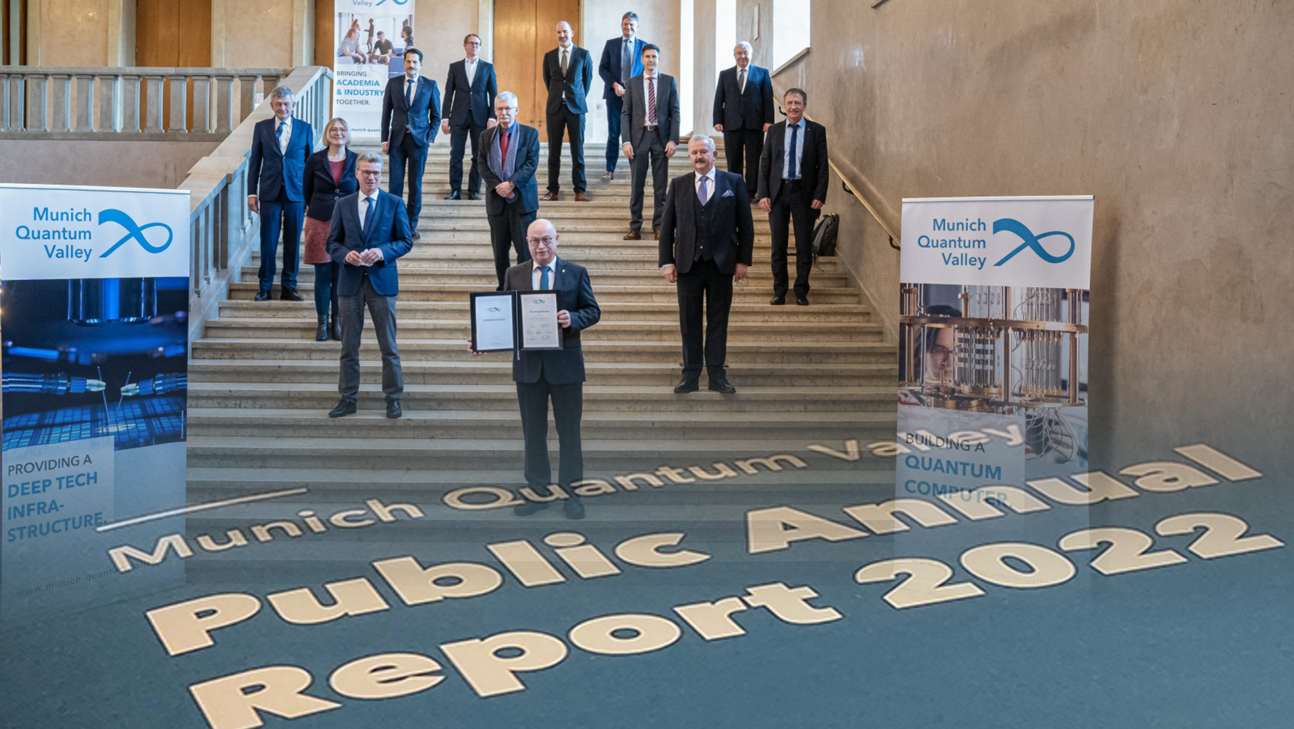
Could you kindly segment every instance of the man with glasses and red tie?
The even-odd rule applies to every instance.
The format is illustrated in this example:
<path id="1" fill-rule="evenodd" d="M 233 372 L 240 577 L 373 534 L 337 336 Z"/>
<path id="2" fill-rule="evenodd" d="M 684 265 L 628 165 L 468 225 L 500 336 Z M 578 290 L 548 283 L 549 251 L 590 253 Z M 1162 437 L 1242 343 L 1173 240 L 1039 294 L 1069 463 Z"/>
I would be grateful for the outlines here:
<path id="1" fill-rule="evenodd" d="M 657 73 L 660 51 L 656 45 L 644 45 L 642 57 L 645 72 L 630 79 L 628 93 L 623 97 L 622 124 L 625 154 L 632 164 L 631 215 L 630 232 L 624 236 L 624 240 L 640 240 L 643 220 L 643 198 L 648 165 L 652 169 L 654 194 L 652 217 L 652 230 L 659 231 L 668 183 L 668 163 L 675 153 L 680 127 L 679 99 L 675 79 L 669 75 Z"/>
<path id="2" fill-rule="evenodd" d="M 537 129 L 517 123 L 518 99 L 511 91 L 504 91 L 497 96 L 494 105 L 497 125 L 482 132 L 480 139 L 483 161 L 481 173 L 486 189 L 486 206 L 499 291 L 503 289 L 506 272 L 511 265 L 510 251 L 515 250 L 518 264 L 529 259 L 526 237 L 528 226 L 535 220 L 539 202 L 536 177 L 539 161 L 539 138 Z"/>

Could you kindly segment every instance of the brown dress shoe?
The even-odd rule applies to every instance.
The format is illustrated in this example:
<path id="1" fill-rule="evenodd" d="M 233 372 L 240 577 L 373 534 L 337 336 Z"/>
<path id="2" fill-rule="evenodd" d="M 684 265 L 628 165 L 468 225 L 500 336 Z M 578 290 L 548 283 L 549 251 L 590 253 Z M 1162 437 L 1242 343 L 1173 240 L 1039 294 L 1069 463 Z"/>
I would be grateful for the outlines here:
<path id="1" fill-rule="evenodd" d="M 578 202 L 588 202 L 589 198 L 582 192 L 577 192 L 574 199 Z"/>
<path id="2" fill-rule="evenodd" d="M 560 201 L 560 192 L 554 192 L 550 191 L 545 194 L 540 200 L 547 201 Z"/>
<path id="3" fill-rule="evenodd" d="M 641 240 L 641 233 L 639 229 L 631 229 L 628 233 L 623 236 L 623 240 Z"/>

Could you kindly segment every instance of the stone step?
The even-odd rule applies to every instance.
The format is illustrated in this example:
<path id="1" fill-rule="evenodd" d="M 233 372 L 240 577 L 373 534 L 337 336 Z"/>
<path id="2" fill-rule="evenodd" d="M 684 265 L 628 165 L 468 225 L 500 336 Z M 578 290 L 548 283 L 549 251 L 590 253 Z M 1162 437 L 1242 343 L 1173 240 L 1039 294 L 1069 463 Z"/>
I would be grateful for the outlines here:
<path id="1" fill-rule="evenodd" d="M 588 267 L 594 276 L 601 272 L 612 272 L 629 270 L 657 272 L 659 254 L 655 241 L 638 242 L 618 241 L 612 243 L 604 242 L 571 243 L 568 249 L 564 243 L 560 254 L 564 260 Z M 431 240 L 424 238 L 399 260 L 400 267 L 429 267 L 441 270 L 451 270 L 465 267 L 488 268 L 493 271 L 493 253 L 489 243 L 483 240 Z M 812 279 L 814 283 L 822 276 L 844 273 L 842 264 L 835 258 L 819 258 L 814 265 Z M 756 248 L 752 257 L 751 271 L 755 276 L 771 270 L 771 256 L 769 250 Z M 250 270 L 254 275 L 261 262 L 258 254 L 251 257 L 243 272 Z M 313 275 L 313 265 L 302 263 L 299 268 L 300 277 Z M 793 274 L 795 257 L 793 253 L 789 256 L 789 269 Z"/>
<path id="2" fill-rule="evenodd" d="M 470 283 L 476 281 L 497 281 L 494 265 L 484 266 L 459 265 L 451 268 L 439 265 L 432 261 L 414 261 L 407 265 L 402 260 L 399 267 L 400 290 L 407 284 Z M 595 295 L 605 286 L 655 285 L 672 291 L 675 287 L 666 281 L 657 266 L 640 265 L 633 267 L 621 267 L 601 263 L 598 270 L 590 272 L 590 279 L 594 286 Z M 810 279 L 810 287 L 848 288 L 848 277 L 844 272 L 816 272 Z M 766 288 L 771 292 L 773 279 L 771 271 L 754 265 L 749 271 L 749 287 Z M 314 282 L 313 266 L 304 266 L 299 270 L 298 285 Z M 242 282 L 254 282 L 258 280 L 257 267 L 249 266 L 241 270 Z"/>
<path id="3" fill-rule="evenodd" d="M 399 295 L 401 304 L 407 301 L 450 301 L 467 302 L 470 293 L 492 290 L 497 280 L 492 276 L 484 277 L 477 283 L 460 283 L 450 282 L 434 284 L 401 282 Z M 600 301 L 628 300 L 633 301 L 677 302 L 677 288 L 660 278 L 660 282 L 628 285 L 596 284 L 595 294 Z M 850 286 L 814 286 L 809 297 L 812 304 L 859 304 L 861 297 L 858 289 Z M 749 283 L 736 285 L 734 289 L 734 303 L 767 303 L 771 293 L 771 282 L 764 286 Z M 230 299 L 252 300 L 259 288 L 253 274 L 250 281 L 230 283 Z M 313 296 L 313 283 L 305 282 L 298 286 L 299 293 L 308 300 Z M 278 286 L 274 285 L 273 296 L 278 297 Z"/>
<path id="4" fill-rule="evenodd" d="M 898 372 L 892 364 L 747 364 L 740 369 L 743 384 L 756 387 L 790 386 L 817 387 L 841 386 L 877 387 L 895 384 Z M 278 383 L 292 385 L 309 382 L 335 384 L 339 378 L 336 358 L 324 360 L 210 360 L 194 359 L 189 366 L 190 381 L 206 383 Z M 401 364 L 405 384 L 508 385 L 512 383 L 512 364 L 506 361 L 474 359 L 466 362 L 411 361 L 406 358 Z M 587 379 L 592 384 L 614 386 L 673 386 L 679 378 L 679 369 L 674 363 L 619 363 L 591 362 L 586 364 Z M 368 384 L 380 384 L 381 367 L 379 359 L 361 362 L 361 381 Z"/>
<path id="5" fill-rule="evenodd" d="M 746 385 L 738 379 L 739 370 L 733 369 L 730 375 L 739 392 L 726 396 L 707 390 L 704 377 L 699 392 L 676 396 L 669 385 L 604 386 L 585 384 L 583 395 L 584 412 L 634 412 L 649 410 L 687 416 L 701 409 L 722 413 L 769 412 L 855 412 L 893 410 L 895 400 L 894 387 L 757 387 Z M 189 406 L 193 408 L 256 408 L 312 410 L 315 417 L 323 418 L 338 400 L 336 383 L 299 383 L 289 389 L 278 383 L 191 383 L 188 390 Z M 406 384 L 401 404 L 409 414 L 462 409 L 515 411 L 517 407 L 515 385 L 416 385 Z M 362 384 L 357 404 L 361 410 L 381 410 L 385 404 L 379 385 Z"/>
<path id="6" fill-rule="evenodd" d="M 828 340 L 881 342 L 884 328 L 878 323 L 865 322 L 849 325 L 834 323 L 777 321 L 773 322 L 729 322 L 728 338 L 776 342 L 780 345 Z M 317 324 L 307 319 L 249 318 L 230 317 L 208 321 L 204 335 L 209 338 L 233 337 L 248 338 L 298 338 L 314 340 Z M 625 321 L 603 318 L 601 322 L 580 337 L 582 342 L 600 338 L 637 340 L 673 343 L 680 340 L 678 324 L 667 321 Z M 465 310 L 462 316 L 451 319 L 432 320 L 401 317 L 399 321 L 399 337 L 401 342 L 422 339 L 452 339 L 456 337 L 465 342 L 470 337 L 471 325 Z"/>
<path id="7" fill-rule="evenodd" d="M 368 438 L 489 439 L 522 438 L 521 422 L 516 411 L 445 410 L 411 412 L 399 420 L 387 420 L 381 410 L 367 410 L 342 419 L 320 418 L 317 413 L 295 409 L 263 408 L 191 408 L 188 412 L 188 438 L 212 436 L 277 438 L 286 435 L 331 439 Z M 661 429 L 680 439 L 706 439 L 721 431 L 726 437 L 777 438 L 790 429 L 801 439 L 842 441 L 852 437 L 874 440 L 893 435 L 897 418 L 889 412 L 825 413 L 746 413 L 735 419 L 728 413 L 697 411 L 680 420 L 675 413 L 645 410 L 634 412 L 584 412 L 582 420 L 582 431 L 604 440 L 638 439 L 654 429 Z"/>
<path id="8" fill-rule="evenodd" d="M 894 345 L 880 342 L 843 342 L 831 340 L 782 348 L 769 346 L 765 343 L 729 340 L 727 350 L 729 371 L 735 379 L 745 366 L 780 364 L 803 366 L 818 364 L 896 364 L 897 351 Z M 224 339 L 205 338 L 192 343 L 192 361 L 265 360 L 297 360 L 301 359 L 338 361 L 340 343 L 297 339 L 256 339 L 241 337 L 231 337 Z M 581 343 L 586 363 L 670 364 L 677 367 L 681 361 L 681 344 L 664 346 L 659 342 L 601 340 L 592 339 Z M 476 359 L 469 353 L 464 339 L 400 341 L 402 362 L 456 362 L 504 360 L 505 354 L 484 355 L 485 359 Z M 376 344 L 370 338 L 361 345 L 360 357 L 366 362 L 378 362 L 380 355 Z"/>
<path id="9" fill-rule="evenodd" d="M 735 303 L 730 310 L 730 322 L 826 322 L 849 325 L 873 320 L 870 308 L 860 304 L 838 304 L 774 307 L 764 303 Z M 230 300 L 220 303 L 220 315 L 244 318 L 283 318 L 316 321 L 316 312 L 313 300 L 300 302 L 281 301 L 259 302 L 248 300 Z M 598 301 L 604 320 L 668 321 L 677 319 L 678 309 L 676 302 L 656 302 Z M 430 302 L 401 300 L 398 305 L 399 318 L 419 319 L 446 318 L 465 315 L 466 309 L 461 301 Z"/>

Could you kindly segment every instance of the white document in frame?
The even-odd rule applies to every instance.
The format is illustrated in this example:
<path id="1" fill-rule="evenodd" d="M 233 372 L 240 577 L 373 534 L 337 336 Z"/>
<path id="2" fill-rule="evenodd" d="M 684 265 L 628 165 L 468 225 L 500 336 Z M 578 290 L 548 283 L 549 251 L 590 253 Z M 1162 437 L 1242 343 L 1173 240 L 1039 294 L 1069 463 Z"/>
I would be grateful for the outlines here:
<path id="1" fill-rule="evenodd" d="M 511 293 L 498 295 L 482 295 L 474 298 L 474 318 L 476 340 L 474 344 L 477 351 L 494 351 L 514 348 L 514 330 L 512 297 Z"/>
<path id="2" fill-rule="evenodd" d="M 526 349 L 554 349 L 561 348 L 560 328 L 557 321 L 557 307 L 556 294 L 552 292 L 529 292 L 520 294 L 521 304 L 522 347 Z"/>

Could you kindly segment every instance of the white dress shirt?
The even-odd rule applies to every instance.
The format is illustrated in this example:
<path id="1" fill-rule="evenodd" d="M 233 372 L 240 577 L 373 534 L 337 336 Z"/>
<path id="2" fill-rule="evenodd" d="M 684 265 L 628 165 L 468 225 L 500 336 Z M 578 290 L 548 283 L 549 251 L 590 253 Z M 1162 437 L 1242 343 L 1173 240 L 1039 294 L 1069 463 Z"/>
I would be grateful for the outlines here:
<path id="1" fill-rule="evenodd" d="M 559 69 L 561 69 L 564 76 L 568 73 L 570 63 L 573 62 L 573 44 L 566 46 L 559 45 L 558 52 Z M 562 54 L 566 53 L 566 68 L 562 68 Z M 562 99 L 565 100 L 565 91 L 563 90 L 562 95 Z"/>
<path id="2" fill-rule="evenodd" d="M 806 122 L 802 117 L 798 124 L 792 124 L 788 121 L 786 125 L 784 141 L 783 179 L 789 179 L 791 154 L 795 154 L 795 167 L 796 179 L 803 179 L 802 160 L 806 129 Z M 792 128 L 798 126 L 799 130 L 796 135 L 796 146 L 793 150 L 790 143 Z"/>
<path id="3" fill-rule="evenodd" d="M 474 81 L 474 78 L 479 60 L 479 58 L 475 60 L 465 58 L 465 71 L 469 88 Z"/>
<path id="4" fill-rule="evenodd" d="M 357 196 L 357 207 L 361 230 L 363 229 L 366 213 L 366 201 L 367 199 L 361 191 Z M 374 209 L 374 215 L 376 215 L 375 210 L 380 191 L 374 191 L 372 194 L 372 205 Z"/>
<path id="5" fill-rule="evenodd" d="M 533 290 L 537 291 L 541 290 L 540 286 L 543 267 L 549 269 L 549 287 L 547 290 L 555 290 L 556 282 L 556 256 L 545 266 L 540 266 L 536 263 L 533 264 L 532 271 L 532 286 Z"/>
<path id="6" fill-rule="evenodd" d="M 282 122 L 283 126 L 282 133 L 278 135 L 278 144 L 281 154 L 285 156 L 290 142 L 292 127 L 292 118 L 290 117 Z M 278 134 L 279 120 L 275 117 L 274 131 Z"/>

